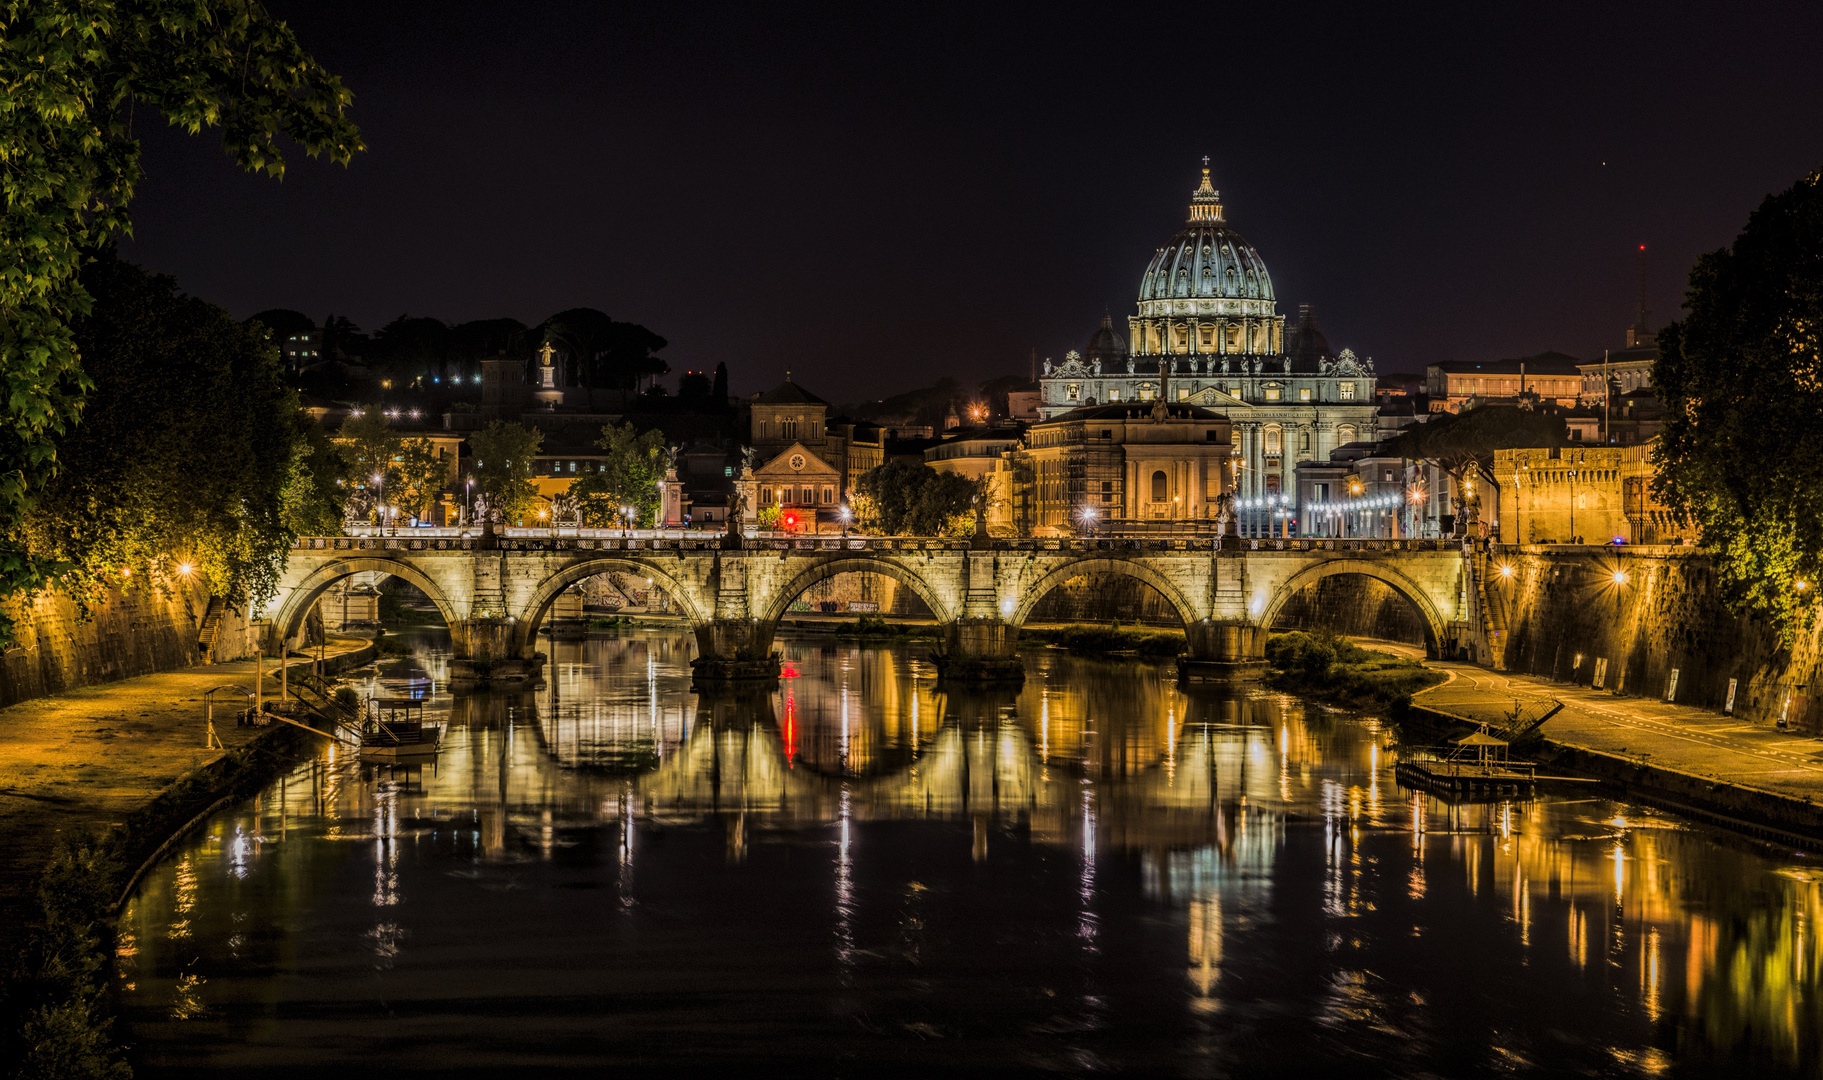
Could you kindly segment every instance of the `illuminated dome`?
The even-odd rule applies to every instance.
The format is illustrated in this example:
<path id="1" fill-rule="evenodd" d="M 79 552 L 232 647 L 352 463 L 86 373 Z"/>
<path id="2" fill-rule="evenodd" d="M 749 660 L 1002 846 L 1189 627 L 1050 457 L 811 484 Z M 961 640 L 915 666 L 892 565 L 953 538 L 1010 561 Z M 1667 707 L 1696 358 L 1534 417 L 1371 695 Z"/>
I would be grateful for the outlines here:
<path id="1" fill-rule="evenodd" d="M 1209 168 L 1205 165 L 1200 186 L 1193 193 L 1187 224 L 1151 260 L 1142 279 L 1139 294 L 1139 318 L 1144 319 L 1177 316 L 1273 316 L 1277 313 L 1270 276 L 1258 252 L 1226 224 L 1219 193 L 1212 187 Z"/>

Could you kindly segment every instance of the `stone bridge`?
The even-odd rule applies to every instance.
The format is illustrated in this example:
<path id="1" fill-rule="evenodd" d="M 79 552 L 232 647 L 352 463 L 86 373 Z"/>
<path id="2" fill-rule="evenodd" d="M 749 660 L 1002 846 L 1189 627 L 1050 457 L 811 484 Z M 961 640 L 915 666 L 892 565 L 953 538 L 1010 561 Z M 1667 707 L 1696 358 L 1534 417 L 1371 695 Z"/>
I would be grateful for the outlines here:
<path id="1" fill-rule="evenodd" d="M 450 628 L 458 673 L 483 678 L 520 675 L 536 664 L 537 630 L 559 594 L 587 577 L 617 571 L 649 578 L 677 603 L 697 634 L 699 678 L 776 675 L 771 646 L 777 625 L 797 598 L 818 582 L 846 572 L 880 573 L 906 586 L 924 602 L 944 629 L 938 655 L 947 677 L 969 679 L 1018 678 L 1022 671 L 1015 650 L 1019 629 L 1042 596 L 1079 575 L 1112 574 L 1136 578 L 1161 594 L 1183 619 L 1188 648 L 1179 665 L 1189 679 L 1222 679 L 1255 672 L 1261 666 L 1266 633 L 1289 598 L 1322 578 L 1353 573 L 1378 579 L 1406 599 L 1419 615 L 1432 657 L 1452 651 L 1468 637 L 1474 590 L 1469 561 L 1459 542 L 1422 540 L 1309 540 L 1063 539 L 991 540 L 814 537 L 749 541 L 743 549 L 723 550 L 719 538 L 514 538 L 417 537 L 301 537 L 292 551 L 278 592 L 265 611 L 271 648 L 296 637 L 308 612 L 326 588 L 355 573 L 376 572 L 401 577 L 428 595 Z"/>

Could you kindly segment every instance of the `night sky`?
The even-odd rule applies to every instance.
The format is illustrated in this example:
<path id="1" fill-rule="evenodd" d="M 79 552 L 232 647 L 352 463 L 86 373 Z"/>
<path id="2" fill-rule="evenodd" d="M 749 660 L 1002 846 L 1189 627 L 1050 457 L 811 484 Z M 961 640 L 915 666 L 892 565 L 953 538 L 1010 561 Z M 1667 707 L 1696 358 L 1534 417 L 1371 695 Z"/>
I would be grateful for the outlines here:
<path id="1" fill-rule="evenodd" d="M 123 253 L 242 316 L 273 306 L 347 315 L 369 332 L 404 312 L 455 321 L 507 315 L 532 323 L 564 308 L 589 305 L 664 334 L 673 371 L 728 363 L 737 393 L 774 385 L 786 371 L 832 401 L 877 397 L 953 375 L 968 385 L 1081 346 L 1105 308 L 1124 321 L 1149 256 L 1177 230 L 1206 153 L 1232 225 L 1263 254 L 1285 315 L 1313 302 L 1333 347 L 1374 356 L 1381 372 L 1556 349 L 1587 356 L 1620 345 L 1635 305 L 1635 248 L 1646 243 L 1653 325 L 1674 317 L 1693 257 L 1730 242 L 1758 201 L 1823 163 L 1823 5 L 1519 5 L 1502 15 L 1476 4 L 1430 12 L 1379 5 L 845 5 L 313 3 L 268 0 L 320 61 L 345 79 L 369 150 L 346 169 L 296 156 L 283 183 L 238 172 L 212 137 L 141 125 L 148 175 L 134 206 L 137 237 Z"/>

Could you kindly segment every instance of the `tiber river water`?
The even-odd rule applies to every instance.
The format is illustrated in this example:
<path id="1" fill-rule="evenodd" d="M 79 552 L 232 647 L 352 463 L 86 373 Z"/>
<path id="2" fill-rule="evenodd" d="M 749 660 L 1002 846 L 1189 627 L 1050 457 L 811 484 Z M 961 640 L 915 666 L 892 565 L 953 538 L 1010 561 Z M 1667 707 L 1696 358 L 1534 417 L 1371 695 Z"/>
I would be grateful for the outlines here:
<path id="1" fill-rule="evenodd" d="M 441 759 L 418 773 L 394 774 L 329 750 L 213 820 L 147 878 L 121 920 L 120 997 L 141 1075 L 299 1076 L 771 1071 L 799 1075 L 1132 1072 L 1149 1076 L 1814 1075 L 1821 1066 L 1819 861 L 1566 786 L 1534 801 L 1455 806 L 1396 786 L 1394 732 L 1381 722 L 1270 692 L 1183 693 L 1168 666 L 1029 652 L 1029 680 L 1018 694 L 942 693 L 922 648 L 784 640 L 788 676 L 770 696 L 710 699 L 690 691 L 687 634 L 647 631 L 554 645 L 545 690 L 429 697 L 450 723 Z M 441 675 L 440 638 L 424 636 L 419 662 Z"/>

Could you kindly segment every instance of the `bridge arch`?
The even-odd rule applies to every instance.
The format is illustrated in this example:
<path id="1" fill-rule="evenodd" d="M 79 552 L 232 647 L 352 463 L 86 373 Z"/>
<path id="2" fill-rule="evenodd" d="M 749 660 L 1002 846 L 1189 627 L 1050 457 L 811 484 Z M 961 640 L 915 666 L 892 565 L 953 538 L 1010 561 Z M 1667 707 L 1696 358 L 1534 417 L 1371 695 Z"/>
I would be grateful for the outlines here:
<path id="1" fill-rule="evenodd" d="M 1354 574 L 1373 578 L 1385 584 L 1411 604 L 1419 615 L 1424 627 L 1427 651 L 1432 658 L 1439 658 L 1448 636 L 1447 622 L 1425 589 L 1402 572 L 1382 562 L 1358 559 L 1331 559 L 1308 565 L 1281 584 L 1259 615 L 1258 624 L 1264 631 L 1270 631 L 1287 602 L 1302 589 L 1329 577 Z"/>
<path id="2" fill-rule="evenodd" d="M 1055 567 L 1028 584 L 1022 585 L 1012 613 L 1007 616 L 1007 622 L 1015 627 L 1022 626 L 1032 610 L 1043 597 L 1072 578 L 1089 574 L 1103 573 L 1132 577 L 1147 585 L 1164 597 L 1186 626 L 1203 618 L 1206 613 L 1200 610 L 1166 577 L 1142 561 L 1102 556 L 1089 556 Z"/>
<path id="3" fill-rule="evenodd" d="M 320 565 L 289 591 L 272 621 L 280 634 L 280 641 L 289 641 L 297 632 L 305 616 L 323 592 L 340 580 L 363 572 L 377 572 L 401 578 L 422 591 L 430 598 L 447 625 L 454 627 L 460 619 L 453 606 L 433 579 L 411 563 L 398 559 L 370 557 L 335 559 Z"/>
<path id="4" fill-rule="evenodd" d="M 946 601 L 921 574 L 898 559 L 878 556 L 833 555 L 798 573 L 772 597 L 760 617 L 766 624 L 775 624 L 787 613 L 792 602 L 817 583 L 845 572 L 873 573 L 888 577 L 911 589 L 927 606 L 940 623 L 950 623 L 960 615 L 959 606 Z"/>
<path id="5" fill-rule="evenodd" d="M 667 571 L 662 563 L 616 555 L 600 555 L 567 565 L 544 579 L 520 616 L 522 641 L 527 644 L 533 642 L 545 616 L 560 593 L 577 582 L 619 569 L 649 579 L 662 586 L 667 594 L 678 601 L 693 624 L 705 622 L 713 616 L 712 604 L 706 609 L 696 589 Z"/>

